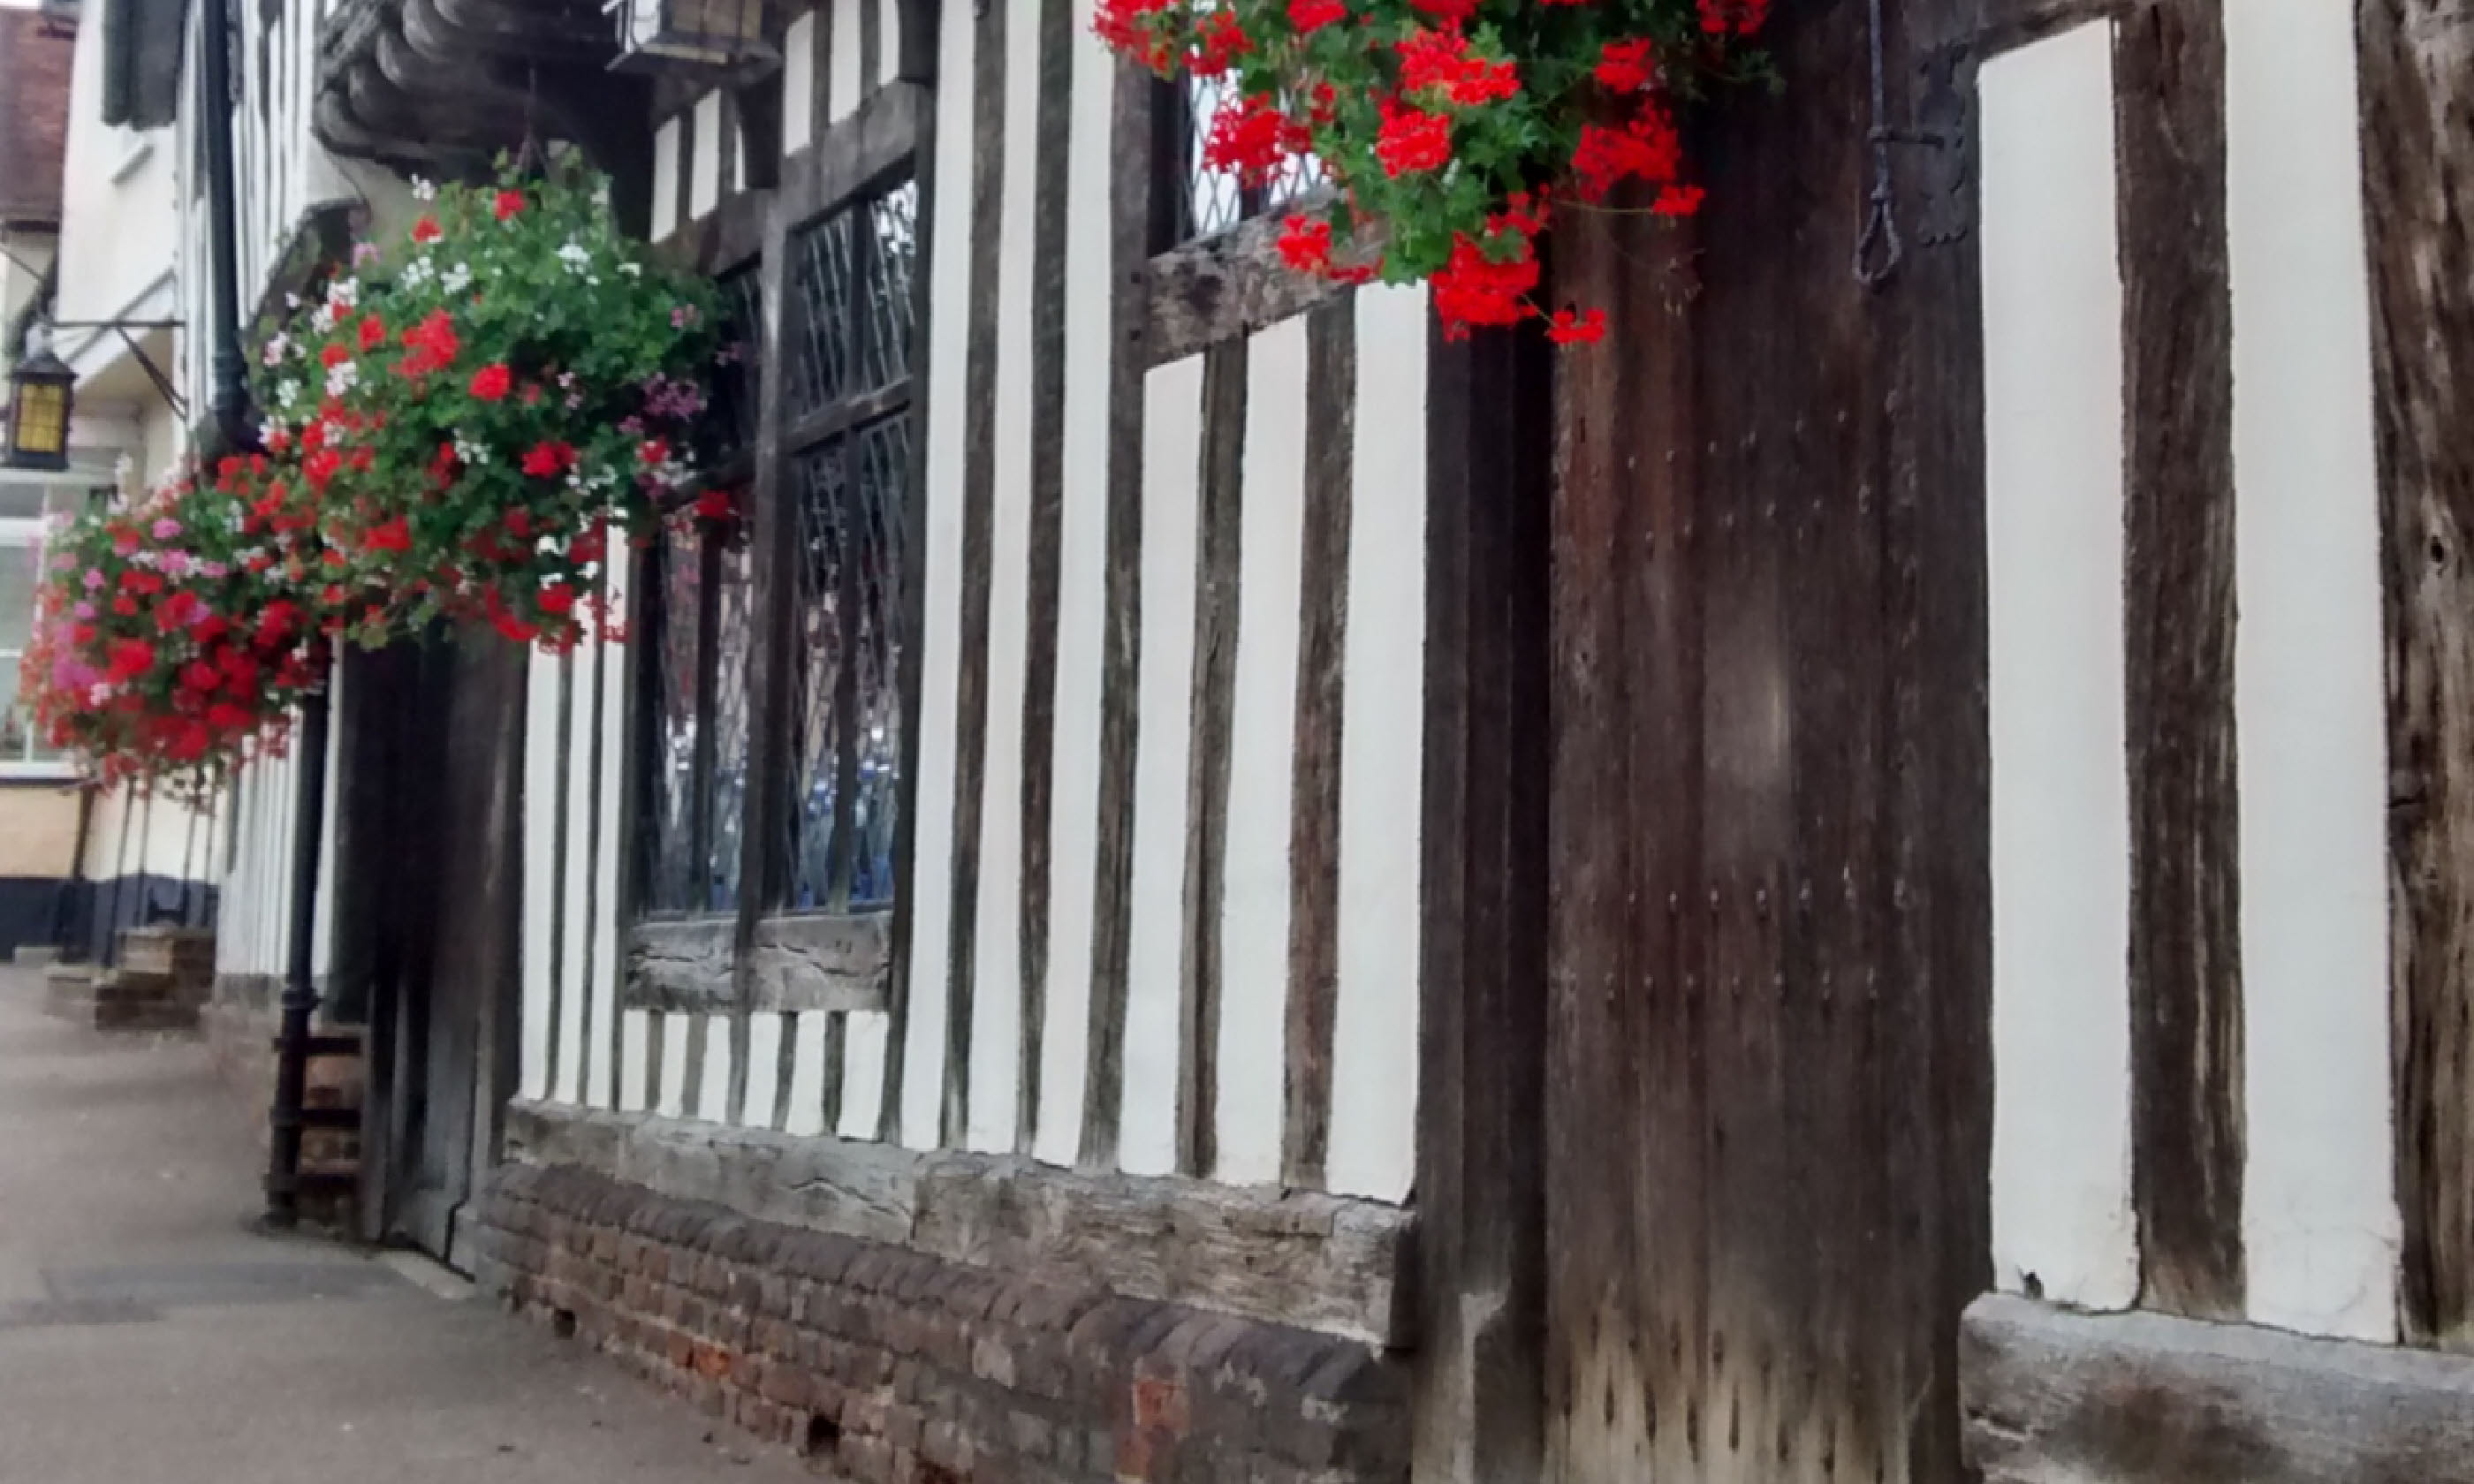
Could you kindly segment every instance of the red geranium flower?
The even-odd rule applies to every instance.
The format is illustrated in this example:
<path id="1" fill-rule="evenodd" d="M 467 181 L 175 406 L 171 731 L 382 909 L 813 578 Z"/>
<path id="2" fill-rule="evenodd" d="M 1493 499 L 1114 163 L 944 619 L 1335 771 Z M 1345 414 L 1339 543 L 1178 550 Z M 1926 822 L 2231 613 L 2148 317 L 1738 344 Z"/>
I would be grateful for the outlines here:
<path id="1" fill-rule="evenodd" d="M 502 364 L 493 364 L 476 372 L 470 384 L 471 394 L 481 400 L 495 401 L 504 398 L 512 385 L 510 371 Z"/>
<path id="2" fill-rule="evenodd" d="M 497 193 L 494 204 L 495 215 L 498 221 L 505 222 L 522 210 L 526 203 L 521 190 L 503 189 Z"/>

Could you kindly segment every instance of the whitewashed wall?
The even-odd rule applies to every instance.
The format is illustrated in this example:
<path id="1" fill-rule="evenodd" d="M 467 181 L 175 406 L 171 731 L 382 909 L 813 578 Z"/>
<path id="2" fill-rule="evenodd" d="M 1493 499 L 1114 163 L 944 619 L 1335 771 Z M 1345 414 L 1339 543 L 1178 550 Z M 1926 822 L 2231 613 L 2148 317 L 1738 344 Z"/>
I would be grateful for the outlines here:
<path id="1" fill-rule="evenodd" d="M 2370 350 L 2351 7 L 2327 0 L 2244 0 L 2225 6 L 2238 630 L 2234 683 L 2239 756 L 2245 1161 L 2242 1232 L 2248 1318 L 2308 1332 L 2393 1341 L 2399 1234 L 2390 1103 L 2386 722 Z M 2112 27 L 2100 22 L 2029 44 L 1982 67 L 1982 188 L 1993 741 L 1996 1119 L 1992 1186 L 1996 1273 L 2000 1285 L 2080 1306 L 2122 1309 L 2143 1297 L 2133 1180 L 2129 869 L 2123 611 L 2123 291 L 2117 254 Z"/>
<path id="2" fill-rule="evenodd" d="M 293 856 L 299 796 L 299 753 L 296 745 L 280 756 L 263 758 L 246 767 L 220 805 L 215 851 L 206 878 L 222 880 L 216 948 L 218 977 L 260 981 L 279 980 L 289 971 L 289 945 L 294 903 Z M 330 970 L 336 851 L 332 782 L 338 778 L 340 731 L 330 730 L 327 777 L 331 790 L 324 814 L 319 883 L 314 908 L 313 972 L 322 979 Z"/>
<path id="3" fill-rule="evenodd" d="M 1041 38 L 1028 17 L 1006 28 L 1007 160 L 998 193 L 995 402 L 968 402 L 973 151 L 974 0 L 949 0 L 940 38 L 935 157 L 924 447 L 927 508 L 915 849 L 905 882 L 912 914 L 898 1138 L 913 1148 L 939 1142 L 952 945 L 967 918 L 977 944 L 964 1146 L 1014 1150 L 1024 1030 L 1017 944 L 1023 746 L 1034 298 L 1031 270 Z M 1414 1158 L 1418 998 L 1427 308 L 1422 292 L 1383 289 L 1354 299 L 1358 379 L 1346 655 L 1339 954 L 1328 1187 L 1386 1201 L 1407 1198 Z M 1263 1184 L 1280 1178 L 1288 983 L 1289 770 L 1294 742 L 1307 448 L 1304 325 L 1289 322 L 1250 336 L 1237 679 L 1214 1126 L 1221 1181 Z M 1085 1093 L 1099 838 L 1104 575 L 1110 462 L 1109 112 L 1116 64 L 1090 34 L 1087 0 L 1073 26 L 1064 282 L 1064 468 L 1054 747 L 1050 937 L 1033 1154 L 1055 1164 L 1076 1163 Z M 727 1114 L 731 1040 L 718 1017 L 705 1026 L 699 1105 L 684 1107 L 690 1030 L 683 1017 L 627 1013 L 615 1039 L 579 1034 L 579 971 L 592 1027 L 607 1028 L 618 986 L 610 826 L 588 857 L 576 834 L 595 809 L 615 821 L 620 788 L 612 732 L 596 786 L 585 748 L 589 654 L 575 657 L 561 736 L 558 659 L 535 660 L 527 763 L 524 1086 L 526 1095 L 713 1120 Z M 1187 754 L 1192 716 L 1201 366 L 1198 359 L 1157 368 L 1145 378 L 1143 597 L 1130 949 L 1119 1166 L 1142 1174 L 1174 1169 Z M 961 668 L 963 430 L 985 418 L 996 438 L 985 769 L 976 900 L 954 899 L 957 693 Z M 852 1015 L 756 1016 L 748 1045 L 746 1118 L 768 1124 L 787 1041 L 791 1133 L 819 1132 L 825 1057 L 839 1048 L 840 1135 L 874 1138 L 891 1024 L 882 1012 Z M 790 28 L 783 143 L 793 154 L 852 114 L 895 67 L 894 6 L 885 3 L 876 56 L 859 48 L 858 0 L 837 0 Z M 715 97 L 659 128 L 652 192 L 657 238 L 678 228 L 681 181 L 696 218 L 717 205 L 729 139 Z M 569 803 L 565 877 L 554 877 L 553 822 L 562 789 Z M 816 26 L 832 27 L 823 101 L 813 99 Z M 605 726 L 615 725 L 615 670 L 601 668 Z M 602 881 L 593 912 L 582 911 L 587 877 Z"/>

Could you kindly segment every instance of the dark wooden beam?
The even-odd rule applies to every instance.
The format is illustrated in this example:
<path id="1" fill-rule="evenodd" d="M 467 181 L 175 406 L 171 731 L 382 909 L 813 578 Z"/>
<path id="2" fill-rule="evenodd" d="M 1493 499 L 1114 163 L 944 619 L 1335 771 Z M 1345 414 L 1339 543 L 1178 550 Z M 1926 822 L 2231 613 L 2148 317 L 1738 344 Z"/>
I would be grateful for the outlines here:
<path id="1" fill-rule="evenodd" d="M 1112 103 L 1111 230 L 1112 299 L 1108 432 L 1107 540 L 1101 744 L 1087 1071 L 1078 1161 L 1087 1169 L 1113 1169 L 1117 1162 L 1122 1112 L 1124 1028 L 1128 1005 L 1135 747 L 1138 726 L 1142 601 L 1141 573 L 1145 372 L 1151 363 L 1147 355 L 1150 210 L 1154 182 L 1148 141 L 1156 79 L 1130 64 L 1120 64 Z"/>
<path id="2" fill-rule="evenodd" d="M 984 412 L 995 403 L 999 371 L 997 347 L 1006 153 L 1005 106 L 1007 22 L 1007 8 L 991 6 L 981 12 L 974 54 L 970 255 L 965 318 L 966 369 L 963 418 L 959 650 L 956 697 L 954 799 L 940 1144 L 959 1147 L 968 1130 L 984 799 L 995 466 L 994 419 Z"/>
<path id="3" fill-rule="evenodd" d="M 1148 368 L 1181 359 L 1220 343 L 1248 335 L 1346 292 L 1342 285 L 1290 269 L 1278 254 L 1276 244 L 1284 229 L 1285 212 L 1251 220 L 1219 235 L 1160 253 L 1147 267 L 1150 323 L 1144 341 Z"/>
<path id="4" fill-rule="evenodd" d="M 1295 1188 L 1320 1188 L 1323 1183 L 1331 1125 L 1339 961 L 1339 861 L 1346 643 L 1358 367 L 1355 298 L 1350 296 L 1309 310 L 1306 417 L 1307 477 L 1295 719 L 1290 842 L 1291 909 L 1284 1034 L 1283 1182 Z"/>
<path id="5" fill-rule="evenodd" d="M 1422 890 L 1417 1175 L 1420 1345 L 1415 1359 L 1415 1470 L 1420 1479 L 1537 1481 L 1544 1465 L 1546 1209 L 1545 1080 L 1547 1061 L 1548 713 L 1554 359 L 1540 337 L 1493 331 L 1455 346 L 1430 330 Z M 1315 499 L 1337 497 L 1341 511 L 1313 515 L 1307 558 L 1346 564 L 1347 483 L 1330 491 L 1319 461 Z M 1310 754 L 1337 810 L 1339 692 L 1337 673 L 1328 678 L 1329 735 Z M 1292 1024 L 1294 1041 L 1321 1037 L 1322 1117 L 1329 1118 L 1328 1006 L 1309 1004 Z M 1346 301 L 1316 314 L 1317 359 L 1330 375 L 1370 348 L 1330 344 L 1323 316 L 1353 311 Z M 1290 1162 L 1319 1172 L 1321 1149 L 1300 1139 Z M 1336 837 L 1317 850 L 1337 867 L 1336 814 L 1326 826 Z M 1336 954 L 1336 923 L 1330 944 L 1311 944 L 1317 961 Z M 1354 386 L 1324 388 L 1327 399 L 1354 399 Z M 1306 724 L 1304 654 L 1300 652 L 1300 729 Z M 1292 994 L 1326 993 L 1295 980 Z M 1319 879 L 1305 884 L 1319 895 L 1337 888 Z"/>
<path id="6" fill-rule="evenodd" d="M 779 207 L 794 228 L 856 197 L 887 186 L 910 172 L 934 103 L 931 94 L 917 85 L 898 83 L 869 95 L 855 116 L 829 128 L 818 114 L 813 141 L 782 162 Z"/>
<path id="7" fill-rule="evenodd" d="M 2231 296 L 2228 264 L 2222 0 L 2159 0 L 2122 20 L 2115 40 L 2126 425 L 2125 623 L 2132 850 L 2133 1171 L 2146 1305 L 2195 1317 L 2235 1318 L 2244 1313 L 2243 1195 L 2244 1145 L 2239 817 L 2235 711 L 2235 514 Z"/>
<path id="8" fill-rule="evenodd" d="M 2466 1 L 2362 0 L 2357 10 L 2389 665 L 2395 1169 L 2403 1224 L 2400 1318 L 2409 1338 L 2464 1346 L 2474 1341 L 2474 160 L 2464 144 L 2474 121 L 2474 76 L 2464 65 L 2463 42 L 2474 16 Z"/>
<path id="9" fill-rule="evenodd" d="M 1234 724 L 1233 712 L 1242 573 L 1242 515 L 1249 342 L 1241 337 L 1214 345 L 1204 355 L 1193 660 L 1190 682 L 1190 719 L 1180 967 L 1176 1149 L 1180 1173 L 1207 1177 L 1216 1166 L 1223 911 Z"/>
<path id="10" fill-rule="evenodd" d="M 1033 143 L 1036 152 L 1031 256 L 1031 425 L 1028 577 L 1023 695 L 1019 960 L 1022 982 L 1015 1135 L 1017 1152 L 1030 1154 L 1036 1138 L 1043 1085 L 1050 939 L 1057 663 L 1060 625 L 1066 385 L 1066 257 L 1073 73 L 1079 37 L 1069 0 L 1042 0 L 1039 10 L 1040 60 Z"/>

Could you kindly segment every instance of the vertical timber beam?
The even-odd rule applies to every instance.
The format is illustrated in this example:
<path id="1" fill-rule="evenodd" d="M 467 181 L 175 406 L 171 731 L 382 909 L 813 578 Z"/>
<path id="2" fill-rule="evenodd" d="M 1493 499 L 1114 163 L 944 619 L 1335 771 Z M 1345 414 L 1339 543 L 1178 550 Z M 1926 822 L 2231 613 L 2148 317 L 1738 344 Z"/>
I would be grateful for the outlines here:
<path id="1" fill-rule="evenodd" d="M 1543 1126 L 1546 1027 L 1548 563 L 1553 360 L 1540 337 L 1491 330 L 1460 346 L 1442 342 L 1438 329 L 1430 359 L 1427 667 L 1422 834 L 1424 860 L 1417 1189 L 1421 1209 L 1413 1469 L 1419 1480 L 1500 1484 L 1541 1477 L 1544 1415 L 1545 1216 Z"/>
<path id="2" fill-rule="evenodd" d="M 2466 0 L 2362 0 L 2358 10 L 2359 60 L 2387 615 L 2396 1184 L 2403 1219 L 2400 1310 L 2407 1339 L 2462 1346 L 2474 1342 L 2474 423 L 2465 414 L 2474 391 L 2474 4 Z"/>
<path id="3" fill-rule="evenodd" d="M 2228 254 L 2223 0 L 2163 0 L 2124 14 L 2115 35 L 2126 460 L 2125 620 L 2131 829 L 2132 1147 L 2143 1305 L 2196 1318 L 2238 1319 L 2244 1315 L 2243 1186 L 2244 1130 L 2235 693 L 2235 512 L 2231 296 Z"/>

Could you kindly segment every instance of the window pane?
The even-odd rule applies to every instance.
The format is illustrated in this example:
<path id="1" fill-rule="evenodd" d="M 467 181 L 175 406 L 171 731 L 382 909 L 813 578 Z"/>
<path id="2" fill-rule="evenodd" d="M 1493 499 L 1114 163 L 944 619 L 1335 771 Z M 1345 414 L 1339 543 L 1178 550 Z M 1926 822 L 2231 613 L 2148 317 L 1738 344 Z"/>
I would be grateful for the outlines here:
<path id="1" fill-rule="evenodd" d="M 800 459 L 796 471 L 798 566 L 798 658 L 792 669 L 795 753 L 789 776 L 794 780 L 789 824 L 795 867 L 791 905 L 800 909 L 841 905 L 834 899 L 832 852 L 841 735 L 837 724 L 844 662 L 841 586 L 847 546 L 845 521 L 847 440 L 836 440 Z"/>
<path id="2" fill-rule="evenodd" d="M 910 419 L 895 416 L 804 457 L 798 470 L 800 564 L 794 802 L 790 824 L 795 870 L 792 905 L 801 908 L 866 908 L 888 904 L 894 897 L 894 830 L 898 816 L 902 715 L 899 690 L 902 522 L 910 445 Z M 843 748 L 851 749 L 856 773 L 847 807 L 841 800 Z M 847 893 L 837 889 L 837 871 L 846 873 Z"/>
<path id="3" fill-rule="evenodd" d="M 890 903 L 894 896 L 894 831 L 900 796 L 901 734 L 900 660 L 905 640 L 900 625 L 906 554 L 903 543 L 910 449 L 910 419 L 905 415 L 873 424 L 860 433 L 856 478 L 856 554 L 859 569 L 858 648 L 860 768 L 856 825 L 859 841 L 852 896 L 855 905 Z"/>
<path id="4" fill-rule="evenodd" d="M 1222 108 L 1239 99 L 1232 76 L 1204 78 L 1188 75 L 1184 81 L 1186 141 L 1182 200 L 1176 241 L 1185 242 L 1216 235 L 1249 220 L 1267 215 L 1314 191 L 1323 183 L 1322 168 L 1314 156 L 1284 156 L 1270 180 L 1249 183 L 1235 173 L 1205 163 L 1205 148 L 1215 117 Z"/>
<path id="5" fill-rule="evenodd" d="M 714 642 L 716 679 L 711 723 L 714 734 L 714 769 L 711 793 L 712 845 L 706 872 L 705 909 L 717 912 L 735 910 L 740 897 L 744 802 L 748 778 L 750 742 L 749 666 L 753 623 L 750 559 L 743 522 L 735 524 L 719 554 Z"/>
<path id="6" fill-rule="evenodd" d="M 757 437 L 760 406 L 756 393 L 763 347 L 762 282 L 757 270 L 750 268 L 724 278 L 719 285 L 723 318 L 721 362 L 715 378 L 714 391 L 717 422 L 733 452 L 753 447 Z"/>
<path id="7" fill-rule="evenodd" d="M 790 301 L 786 314 L 785 336 L 792 354 L 786 390 L 788 414 L 793 419 L 816 412 L 854 392 L 852 275 L 855 245 L 854 213 L 842 212 L 803 229 L 791 239 L 788 268 Z"/>
<path id="8" fill-rule="evenodd" d="M 913 277 L 916 256 L 916 186 L 909 181 L 868 206 L 873 238 L 866 297 L 870 322 L 868 347 L 868 388 L 884 387 L 901 378 L 909 372 L 914 317 Z"/>
<path id="9" fill-rule="evenodd" d="M 648 635 L 653 668 L 648 826 L 644 840 L 645 907 L 656 912 L 693 911 L 697 898 L 692 819 L 694 760 L 698 733 L 697 698 L 698 609 L 701 577 L 694 524 L 683 516 L 670 524 L 655 550 L 656 584 Z"/>
<path id="10" fill-rule="evenodd" d="M 0 544 L 0 649 L 18 651 L 26 647 L 32 634 L 39 562 L 38 548 L 26 544 Z"/>

